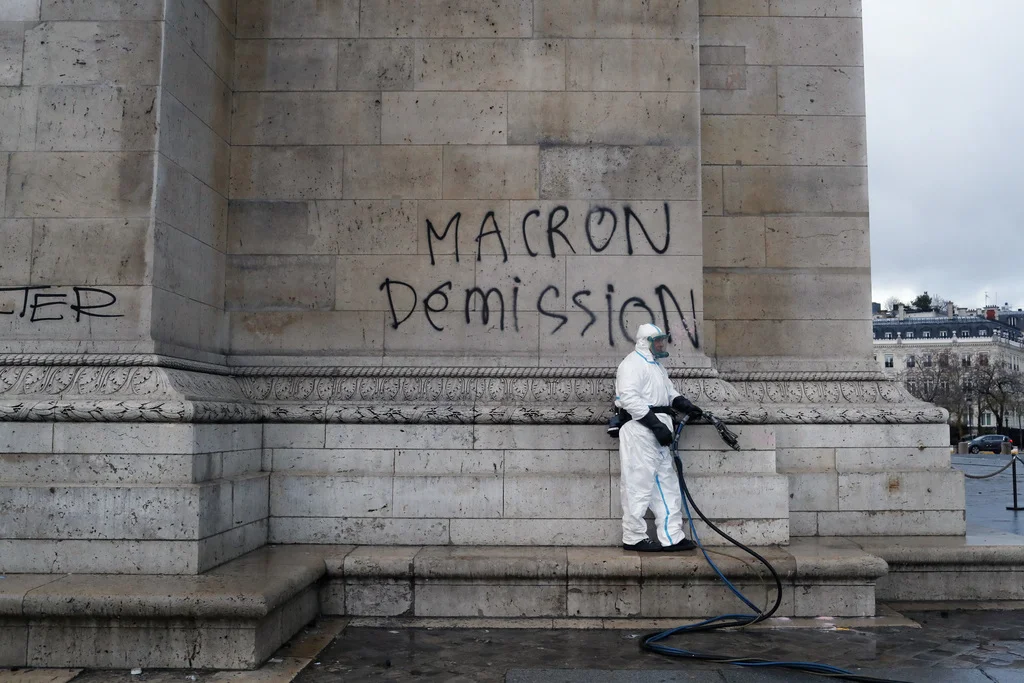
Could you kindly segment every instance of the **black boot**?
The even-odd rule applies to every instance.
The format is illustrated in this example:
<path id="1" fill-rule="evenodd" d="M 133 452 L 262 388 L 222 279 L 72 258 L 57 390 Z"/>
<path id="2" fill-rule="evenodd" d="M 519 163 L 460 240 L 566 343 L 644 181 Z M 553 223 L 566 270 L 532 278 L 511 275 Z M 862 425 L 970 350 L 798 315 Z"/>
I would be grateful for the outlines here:
<path id="1" fill-rule="evenodd" d="M 642 552 L 658 552 L 664 549 L 661 544 L 648 538 L 646 538 L 632 545 L 625 544 L 622 546 L 624 550 Z"/>
<path id="2" fill-rule="evenodd" d="M 684 538 L 680 541 L 671 545 L 662 547 L 661 550 L 665 552 L 675 552 L 692 550 L 698 547 L 694 542 Z"/>

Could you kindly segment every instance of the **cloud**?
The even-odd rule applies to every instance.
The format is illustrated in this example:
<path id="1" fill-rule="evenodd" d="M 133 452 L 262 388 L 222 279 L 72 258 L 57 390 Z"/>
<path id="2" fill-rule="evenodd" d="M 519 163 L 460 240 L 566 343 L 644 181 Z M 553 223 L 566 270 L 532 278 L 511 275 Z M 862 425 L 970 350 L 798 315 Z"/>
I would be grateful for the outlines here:
<path id="1" fill-rule="evenodd" d="M 986 291 L 990 301 L 1024 308 L 1024 187 L 1019 165 L 1024 154 L 1024 62 L 1019 49 L 1019 33 L 1024 24 L 1024 3 L 1019 0 L 863 0 L 871 216 L 873 300 L 928 291 L 970 306 L 983 305 Z"/>

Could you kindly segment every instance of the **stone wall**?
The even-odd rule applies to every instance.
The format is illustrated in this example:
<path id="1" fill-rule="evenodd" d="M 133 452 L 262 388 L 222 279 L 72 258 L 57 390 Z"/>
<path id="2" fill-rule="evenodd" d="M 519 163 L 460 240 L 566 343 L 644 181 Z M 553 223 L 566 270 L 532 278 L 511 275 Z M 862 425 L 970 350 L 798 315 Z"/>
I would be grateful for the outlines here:
<path id="1" fill-rule="evenodd" d="M 808 371 L 871 370 L 870 287 L 863 49 L 860 0 L 701 0 L 701 129 L 707 336 L 719 369 L 738 371 L 765 370 Z"/>
<path id="2" fill-rule="evenodd" d="M 590 3 L 584 11 L 571 0 L 364 1 L 317 4 L 284 0 L 255 0 L 240 7 L 236 45 L 226 306 L 231 312 L 231 350 L 241 363 L 268 356 L 332 356 L 344 364 L 444 362 L 524 365 L 610 363 L 628 349 L 637 324 L 653 317 L 676 333 L 678 362 L 704 366 L 698 157 L 699 121 L 696 0 Z"/>

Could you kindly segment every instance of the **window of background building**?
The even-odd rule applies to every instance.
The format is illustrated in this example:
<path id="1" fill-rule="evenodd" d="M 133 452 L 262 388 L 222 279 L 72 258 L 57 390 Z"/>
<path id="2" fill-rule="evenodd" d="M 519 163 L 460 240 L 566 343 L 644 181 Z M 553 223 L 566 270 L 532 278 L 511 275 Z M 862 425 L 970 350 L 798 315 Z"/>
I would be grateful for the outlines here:
<path id="1" fill-rule="evenodd" d="M 931 336 L 931 331 L 924 331 L 923 333 L 923 337 L 926 338 L 930 338 Z"/>
<path id="2" fill-rule="evenodd" d="M 932 367 L 932 355 L 930 354 L 926 354 L 923 358 L 923 363 L 924 367 Z"/>
<path id="3" fill-rule="evenodd" d="M 891 354 L 885 354 L 884 359 L 884 364 L 886 368 L 893 368 L 894 364 L 893 355 Z"/>
<path id="4" fill-rule="evenodd" d="M 914 338 L 915 334 L 913 331 L 908 331 L 906 335 L 907 338 Z"/>
<path id="5" fill-rule="evenodd" d="M 972 360 L 970 355 L 967 355 L 962 357 L 961 362 L 962 360 L 962 366 L 965 367 L 970 367 L 971 365 L 971 360 Z"/>
<path id="6" fill-rule="evenodd" d="M 885 336 L 885 339 L 891 339 L 892 337 L 892 333 L 888 332 L 886 332 L 884 336 Z"/>
<path id="7" fill-rule="evenodd" d="M 940 331 L 940 337 L 944 338 L 947 337 L 947 331 L 943 330 L 944 331 Z"/>
<path id="8" fill-rule="evenodd" d="M 987 366 L 989 363 L 989 357 L 987 353 L 980 353 L 978 359 L 979 365 L 983 366 Z"/>
<path id="9" fill-rule="evenodd" d="M 992 413 L 985 411 L 981 417 L 981 426 L 990 427 L 994 425 L 994 417 Z"/>
<path id="10" fill-rule="evenodd" d="M 906 367 L 911 368 L 915 367 L 915 356 L 913 355 L 908 355 L 906 359 Z"/>

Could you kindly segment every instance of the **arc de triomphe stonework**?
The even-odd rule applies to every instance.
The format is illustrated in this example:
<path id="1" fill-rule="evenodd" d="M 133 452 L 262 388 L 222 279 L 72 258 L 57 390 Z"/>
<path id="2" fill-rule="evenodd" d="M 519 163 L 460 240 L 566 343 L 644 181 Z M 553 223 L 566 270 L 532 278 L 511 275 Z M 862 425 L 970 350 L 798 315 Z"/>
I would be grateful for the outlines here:
<path id="1" fill-rule="evenodd" d="M 950 466 L 945 414 L 880 376 L 872 359 L 863 51 L 859 0 L 237 0 L 7 0 L 0 9 L 0 417 L 0 571 L 20 598 L 0 626 L 15 642 L 0 663 L 119 666 L 168 633 L 198 644 L 188 662 L 150 646 L 148 665 L 254 666 L 314 615 L 535 618 L 688 616 L 717 606 L 709 579 L 701 607 L 665 597 L 686 581 L 661 557 L 651 567 L 621 550 L 616 443 L 605 435 L 616 368 L 638 323 L 652 319 L 673 333 L 671 372 L 684 394 L 735 426 L 744 450 L 729 452 L 707 424 L 690 427 L 683 445 L 691 488 L 712 518 L 745 542 L 767 546 L 787 572 L 788 614 L 872 614 L 887 565 L 872 549 L 897 536 L 964 537 L 964 482 Z M 601 575 L 587 561 L 601 554 L 618 569 Z"/>

